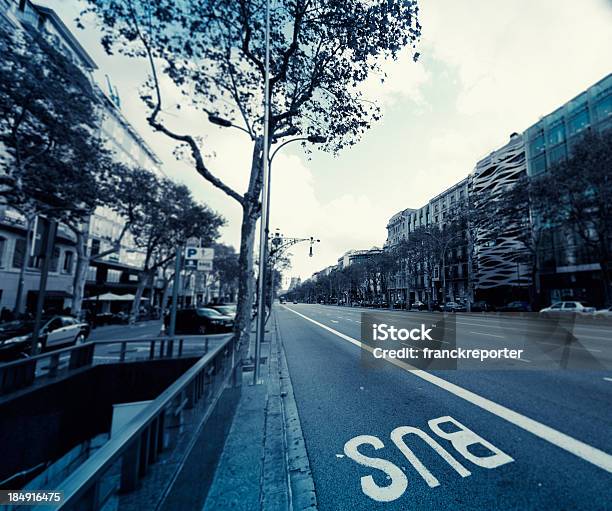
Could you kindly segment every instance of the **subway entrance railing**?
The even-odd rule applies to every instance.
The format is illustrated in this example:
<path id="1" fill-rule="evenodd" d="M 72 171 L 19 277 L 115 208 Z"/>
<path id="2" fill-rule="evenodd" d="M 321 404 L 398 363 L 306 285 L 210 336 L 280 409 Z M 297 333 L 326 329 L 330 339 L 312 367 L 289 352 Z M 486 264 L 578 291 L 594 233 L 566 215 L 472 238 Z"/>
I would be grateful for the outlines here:
<path id="1" fill-rule="evenodd" d="M 240 352 L 232 337 L 224 336 L 213 344 L 205 341 L 205 353 L 183 374 L 65 479 L 55 490 L 63 493 L 63 501 L 55 509 L 84 511 L 106 509 L 155 509 L 168 492 L 176 473 L 188 451 L 191 437 L 198 434 L 214 412 L 225 389 L 239 391 L 241 377 Z M 98 341 L 33 358 L 38 371 L 34 379 L 53 377 L 57 364 L 56 354 L 65 355 L 66 371 L 93 364 L 97 344 L 107 344 L 111 341 Z M 186 338 L 148 340 L 150 350 L 141 353 L 140 360 L 184 355 Z M 139 339 L 112 342 L 119 348 L 119 359 L 129 361 L 130 345 L 144 342 Z M 224 440 L 215 438 L 216 443 Z M 43 505 L 39 509 L 49 509 Z"/>
<path id="2" fill-rule="evenodd" d="M 205 336 L 174 336 L 112 340 L 91 341 L 27 358 L 0 364 L 0 399 L 22 389 L 53 382 L 60 377 L 68 376 L 73 373 L 101 363 L 133 362 L 139 360 L 149 360 L 188 356 L 200 356 L 208 352 L 210 347 L 228 339 L 230 334 L 218 334 Z"/>

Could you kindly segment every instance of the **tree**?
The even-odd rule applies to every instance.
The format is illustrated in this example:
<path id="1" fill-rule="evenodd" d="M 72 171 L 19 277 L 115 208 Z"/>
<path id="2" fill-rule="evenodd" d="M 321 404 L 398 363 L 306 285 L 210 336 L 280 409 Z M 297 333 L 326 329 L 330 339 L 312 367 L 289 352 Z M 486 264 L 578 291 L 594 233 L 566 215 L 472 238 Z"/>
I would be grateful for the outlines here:
<path id="1" fill-rule="evenodd" d="M 604 298 L 607 304 L 612 300 L 611 264 L 612 246 L 612 133 L 609 131 L 603 134 L 588 133 L 580 142 L 575 145 L 569 158 L 554 165 L 542 176 L 532 180 L 530 194 L 537 221 L 542 224 L 550 234 L 560 239 L 564 250 L 570 257 L 581 259 L 585 262 L 599 262 Z"/>
<path id="2" fill-rule="evenodd" d="M 147 58 L 151 68 L 146 90 L 142 96 L 152 110 L 147 120 L 151 126 L 188 150 L 194 167 L 201 176 L 240 204 L 243 214 L 241 230 L 239 295 L 235 334 L 243 341 L 248 340 L 253 287 L 253 246 L 255 225 L 260 213 L 259 199 L 262 185 L 263 127 L 262 103 L 265 75 L 263 30 L 265 11 L 263 0 L 230 0 L 195 2 L 151 2 L 147 0 L 88 0 L 89 8 L 102 21 L 104 34 L 102 41 L 108 52 L 118 49 L 123 54 Z M 360 0 L 288 0 L 273 3 L 271 11 L 270 66 L 270 143 L 277 143 L 289 136 L 323 135 L 328 139 L 324 149 L 334 152 L 354 143 L 381 115 L 376 105 L 364 99 L 358 87 L 372 72 L 380 72 L 380 58 L 394 58 L 406 45 L 414 45 L 420 35 L 416 3 L 411 1 L 364 2 Z M 215 175 L 196 136 L 172 128 L 164 117 L 160 77 L 162 73 L 180 89 L 196 108 L 221 125 L 239 127 L 252 140 L 252 156 L 247 191 L 241 193 L 233 189 Z"/>
<path id="3" fill-rule="evenodd" d="M 213 247 L 215 251 L 213 263 L 213 270 L 219 282 L 219 296 L 225 298 L 232 302 L 235 300 L 238 288 L 239 271 L 238 256 L 232 246 L 227 245 L 220 243 L 216 243 Z"/>
<path id="4" fill-rule="evenodd" d="M 76 265 L 73 283 L 73 290 L 72 313 L 77 317 L 81 312 L 87 273 L 91 264 L 119 251 L 124 238 L 136 220 L 142 218 L 144 209 L 149 203 L 149 194 L 154 193 L 159 185 L 158 180 L 152 172 L 142 168 L 133 168 L 121 163 L 114 163 L 104 182 L 99 183 L 97 187 L 97 201 L 89 206 L 91 207 L 82 218 L 71 219 L 66 222 L 76 237 Z M 97 206 L 104 206 L 119 214 L 124 221 L 121 231 L 115 238 L 107 240 L 111 246 L 96 254 L 88 253 L 89 237 L 91 226 L 91 219 Z"/>
<path id="5" fill-rule="evenodd" d="M 219 235 L 218 230 L 224 223 L 224 219 L 205 206 L 195 202 L 187 186 L 177 184 L 167 178 L 159 179 L 152 175 L 148 178 L 152 187 L 145 193 L 146 201 L 132 211 L 133 217 L 130 224 L 130 231 L 134 238 L 135 245 L 143 251 L 143 261 L 135 297 L 132 308 L 132 320 L 136 319 L 140 309 L 140 301 L 147 286 L 151 286 L 158 270 L 165 267 L 175 256 L 177 246 L 183 245 L 189 238 L 198 237 L 204 245 L 210 245 Z"/>
<path id="6" fill-rule="evenodd" d="M 98 204 L 98 188 L 108 172 L 110 159 L 97 132 L 99 99 L 85 74 L 62 53 L 54 48 L 34 29 L 10 31 L 4 23 L 0 28 L 0 52 L 3 56 L 0 66 L 0 147 L 4 148 L 0 181 L 0 201 L 20 212 L 26 218 L 28 253 L 30 241 L 30 230 L 35 215 L 43 215 L 57 220 L 77 222 Z M 21 291 L 26 262 L 23 263 L 15 308 L 16 312 L 21 312 Z"/>

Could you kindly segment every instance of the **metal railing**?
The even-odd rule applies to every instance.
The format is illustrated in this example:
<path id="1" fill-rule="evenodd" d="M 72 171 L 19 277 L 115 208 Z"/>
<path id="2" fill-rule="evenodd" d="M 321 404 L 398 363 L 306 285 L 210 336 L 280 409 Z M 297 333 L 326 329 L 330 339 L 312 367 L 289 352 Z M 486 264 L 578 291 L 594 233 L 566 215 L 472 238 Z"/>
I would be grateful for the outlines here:
<path id="1" fill-rule="evenodd" d="M 128 423 L 122 429 L 66 479 L 56 490 L 63 492 L 64 502 L 56 509 L 86 511 L 101 509 L 113 499 L 125 498 L 138 487 L 139 481 L 145 477 L 159 459 L 171 457 L 176 450 L 177 457 L 182 455 L 183 443 L 178 440 L 185 435 L 185 425 L 184 414 L 190 413 L 190 423 L 202 424 L 209 418 L 225 388 L 231 383 L 236 383 L 240 370 L 238 346 L 232 337 L 214 347 Z M 168 484 L 171 474 L 163 480 Z M 116 502 L 111 508 L 120 508 Z"/>
<path id="2" fill-rule="evenodd" d="M 221 342 L 231 334 L 217 334 L 205 336 L 184 336 L 92 341 L 26 358 L 6 363 L 0 364 L 0 396 L 4 396 L 16 391 L 32 386 L 37 383 L 48 383 L 60 376 L 64 376 L 99 363 L 112 363 L 189 356 L 200 356 L 208 352 L 211 341 Z"/>

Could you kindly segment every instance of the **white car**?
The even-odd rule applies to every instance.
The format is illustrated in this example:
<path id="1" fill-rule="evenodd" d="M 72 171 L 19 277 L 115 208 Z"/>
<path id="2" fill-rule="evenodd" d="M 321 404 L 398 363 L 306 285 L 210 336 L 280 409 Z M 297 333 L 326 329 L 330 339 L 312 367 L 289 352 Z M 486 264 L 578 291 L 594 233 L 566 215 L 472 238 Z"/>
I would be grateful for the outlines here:
<path id="1" fill-rule="evenodd" d="M 606 308 L 598 310 L 593 313 L 593 316 L 598 319 L 612 319 L 612 306 Z"/>
<path id="2" fill-rule="evenodd" d="M 577 301 L 562 301 L 554 303 L 550 306 L 543 309 L 539 312 L 543 316 L 560 316 L 568 314 L 587 315 L 591 315 L 595 312 L 595 308 L 586 305 Z"/>

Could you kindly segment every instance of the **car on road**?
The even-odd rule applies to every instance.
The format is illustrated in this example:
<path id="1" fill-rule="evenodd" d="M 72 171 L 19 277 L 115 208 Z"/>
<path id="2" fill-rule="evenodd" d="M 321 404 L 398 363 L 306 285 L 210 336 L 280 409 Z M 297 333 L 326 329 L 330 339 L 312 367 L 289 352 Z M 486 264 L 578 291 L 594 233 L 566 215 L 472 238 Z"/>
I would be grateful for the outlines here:
<path id="1" fill-rule="evenodd" d="M 417 311 L 421 311 L 426 310 L 428 309 L 427 305 L 422 302 L 417 300 L 418 301 L 413 302 L 410 307 L 410 310 Z"/>
<path id="2" fill-rule="evenodd" d="M 294 299 L 292 303 L 294 304 L 298 304 L 298 301 Z"/>
<path id="3" fill-rule="evenodd" d="M 545 308 L 540 311 L 540 315 L 544 317 L 553 317 L 569 315 L 583 315 L 590 316 L 595 312 L 595 308 L 583 302 L 575 301 L 562 301 L 554 303 L 550 306 Z"/>
<path id="4" fill-rule="evenodd" d="M 90 334 L 90 325 L 69 316 L 52 315 L 43 318 L 39 332 L 39 347 L 41 351 L 49 351 L 84 342 Z M 32 344 L 32 337 L 34 326 L 34 320 L 17 320 L 0 323 L 0 361 L 8 361 L 29 356 Z"/>
<path id="5" fill-rule="evenodd" d="M 531 307 L 528 302 L 522 301 L 514 301 L 498 308 L 498 312 L 531 312 Z"/>
<path id="6" fill-rule="evenodd" d="M 597 319 L 611 319 L 612 321 L 612 306 L 606 308 L 597 310 L 593 313 L 593 317 Z"/>
<path id="7" fill-rule="evenodd" d="M 465 312 L 467 308 L 463 305 L 459 303 L 451 301 L 452 302 L 447 302 L 442 308 L 444 312 Z"/>
<path id="8" fill-rule="evenodd" d="M 233 328 L 234 320 L 229 316 L 222 314 L 215 309 L 204 307 L 199 308 L 181 309 L 177 311 L 176 316 L 175 334 L 199 335 L 230 332 Z M 170 316 L 166 316 L 166 329 L 169 326 Z"/>
<path id="9" fill-rule="evenodd" d="M 472 303 L 471 306 L 471 312 L 491 312 L 495 310 L 495 309 L 492 305 L 485 301 L 481 300 L 482 301 L 477 301 Z"/>
<path id="10" fill-rule="evenodd" d="M 219 312 L 224 315 L 228 316 L 235 320 L 237 308 L 236 305 L 230 304 L 215 304 L 213 305 L 207 305 L 207 308 L 211 308 Z"/>
<path id="11" fill-rule="evenodd" d="M 286 300 L 284 298 L 280 298 L 279 301 L 280 304 L 282 305 L 286 304 Z"/>

